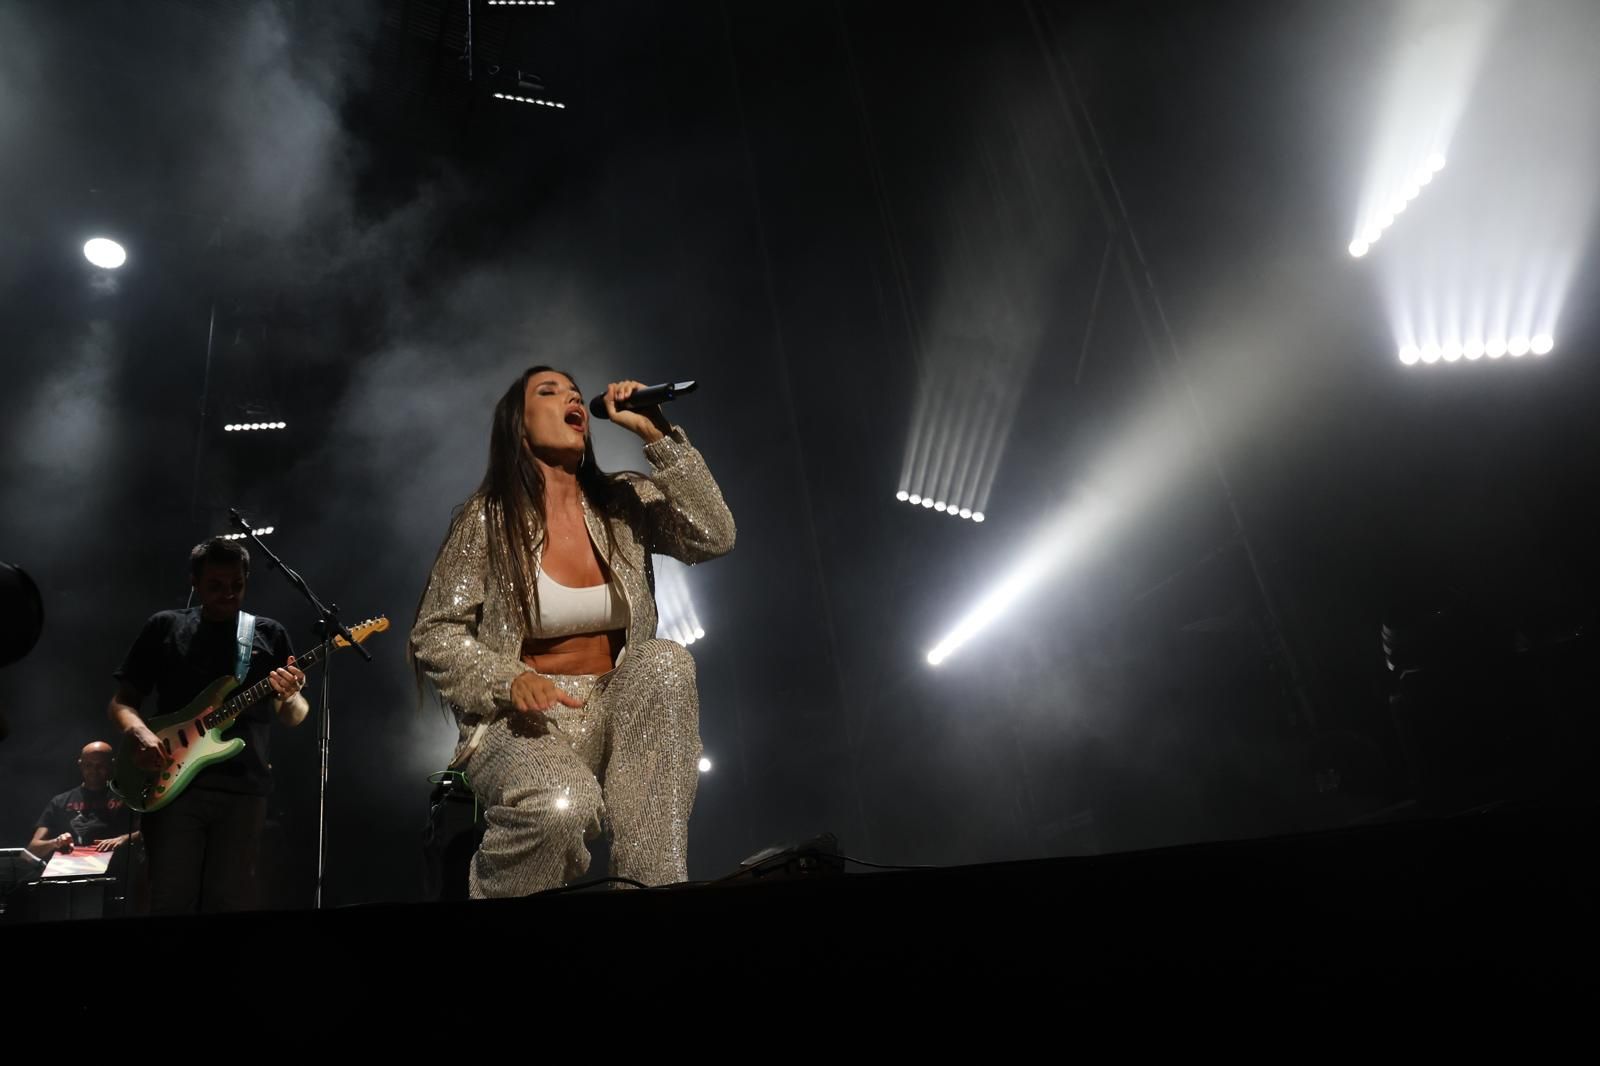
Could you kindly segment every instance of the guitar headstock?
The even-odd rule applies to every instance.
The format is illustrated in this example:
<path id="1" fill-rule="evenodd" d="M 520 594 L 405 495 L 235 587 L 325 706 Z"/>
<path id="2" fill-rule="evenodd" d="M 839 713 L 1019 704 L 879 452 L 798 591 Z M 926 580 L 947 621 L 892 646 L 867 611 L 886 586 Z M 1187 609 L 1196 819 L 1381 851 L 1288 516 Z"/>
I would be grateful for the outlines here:
<path id="1" fill-rule="evenodd" d="M 384 632 L 390 628 L 390 623 L 386 616 L 376 616 L 356 625 L 349 627 L 351 633 L 356 643 L 364 643 L 372 634 Z M 336 635 L 333 641 L 335 647 L 346 648 L 351 644 L 344 637 Z"/>

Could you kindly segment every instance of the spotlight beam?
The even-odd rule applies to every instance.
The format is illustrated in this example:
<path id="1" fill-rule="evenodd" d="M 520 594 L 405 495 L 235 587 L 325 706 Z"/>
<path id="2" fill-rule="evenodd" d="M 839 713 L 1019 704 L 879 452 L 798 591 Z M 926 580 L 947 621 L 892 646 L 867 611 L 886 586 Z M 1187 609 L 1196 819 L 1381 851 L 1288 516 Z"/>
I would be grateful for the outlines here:
<path id="1" fill-rule="evenodd" d="M 1083 547 L 1094 542 L 1105 530 L 1111 510 L 1098 501 L 1084 499 L 1071 502 L 1052 520 L 1024 553 L 1020 562 L 958 622 L 925 656 L 929 665 L 937 666 L 1021 602 L 1026 595 L 1047 585 L 1069 563 L 1079 558 Z"/>

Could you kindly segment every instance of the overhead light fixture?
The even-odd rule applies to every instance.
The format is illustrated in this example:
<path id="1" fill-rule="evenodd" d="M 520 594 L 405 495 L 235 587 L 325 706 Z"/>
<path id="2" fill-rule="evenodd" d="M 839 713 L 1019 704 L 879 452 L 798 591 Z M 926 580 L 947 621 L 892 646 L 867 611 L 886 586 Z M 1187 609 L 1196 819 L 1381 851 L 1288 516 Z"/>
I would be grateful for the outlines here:
<path id="1" fill-rule="evenodd" d="M 932 497 L 926 497 L 902 489 L 896 492 L 895 497 L 897 501 L 962 519 L 980 522 L 985 520 L 983 513 L 974 510 L 968 506 L 961 506 L 956 503 L 937 500 Z"/>
<path id="2" fill-rule="evenodd" d="M 83 248 L 83 254 L 94 265 L 103 269 L 117 269 L 125 263 L 127 257 L 125 249 L 117 242 L 108 238 L 97 237 L 86 242 Z"/>
<path id="3" fill-rule="evenodd" d="M 1429 184 L 1435 175 L 1445 167 L 1446 161 L 1442 153 L 1433 152 L 1410 174 L 1398 195 L 1387 202 L 1375 215 L 1359 228 L 1357 234 L 1347 247 L 1349 254 L 1356 258 L 1364 257 L 1404 211 L 1408 203 L 1419 196 L 1423 187 Z"/>
<path id="4" fill-rule="evenodd" d="M 1420 345 L 1410 343 L 1401 345 L 1397 352 L 1400 362 L 1409 367 L 1417 364 L 1454 363 L 1463 359 L 1475 362 L 1486 356 L 1491 360 L 1498 360 L 1508 355 L 1516 359 L 1528 354 L 1543 355 L 1550 353 L 1556 344 L 1550 333 L 1540 333 L 1530 337 L 1517 335 L 1509 340 L 1498 336 L 1485 340 L 1480 337 L 1475 337 L 1464 342 L 1450 341 L 1442 345 L 1431 343 Z"/>
<path id="5" fill-rule="evenodd" d="M 493 92 L 493 98 L 514 102 L 519 102 L 559 109 L 565 109 L 565 103 L 551 101 L 540 98 L 497 92 Z"/>
<path id="6" fill-rule="evenodd" d="M 264 526 L 253 529 L 252 531 L 255 536 L 262 536 L 272 534 L 275 530 L 275 526 Z M 247 534 L 240 532 L 236 532 L 222 535 L 217 539 L 230 540 L 241 540 L 246 538 Z"/>

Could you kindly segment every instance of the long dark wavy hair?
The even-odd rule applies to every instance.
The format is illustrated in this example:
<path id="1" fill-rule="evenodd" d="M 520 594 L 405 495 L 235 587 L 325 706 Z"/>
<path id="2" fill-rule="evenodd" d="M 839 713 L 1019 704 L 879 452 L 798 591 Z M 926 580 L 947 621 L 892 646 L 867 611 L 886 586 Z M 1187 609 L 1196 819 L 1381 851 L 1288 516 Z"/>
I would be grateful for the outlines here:
<path id="1" fill-rule="evenodd" d="M 543 548 L 547 535 L 543 472 L 525 441 L 524 414 L 526 384 L 533 375 L 549 371 L 559 373 L 576 383 L 572 373 L 540 364 L 526 370 L 510 385 L 494 407 L 487 469 L 475 493 L 456 513 L 444 543 L 448 543 L 459 522 L 473 520 L 472 502 L 482 499 L 486 514 L 490 578 L 513 592 L 528 632 L 535 632 L 540 615 L 537 584 L 533 568 L 534 550 Z M 591 506 L 603 519 L 607 540 L 607 559 L 619 561 L 614 522 L 625 517 L 626 509 L 636 497 L 625 488 L 629 479 L 644 476 L 634 472 L 608 473 L 599 468 L 588 434 L 576 480 Z M 412 661 L 421 682 L 420 665 Z M 416 612 L 420 619 L 421 599 Z"/>

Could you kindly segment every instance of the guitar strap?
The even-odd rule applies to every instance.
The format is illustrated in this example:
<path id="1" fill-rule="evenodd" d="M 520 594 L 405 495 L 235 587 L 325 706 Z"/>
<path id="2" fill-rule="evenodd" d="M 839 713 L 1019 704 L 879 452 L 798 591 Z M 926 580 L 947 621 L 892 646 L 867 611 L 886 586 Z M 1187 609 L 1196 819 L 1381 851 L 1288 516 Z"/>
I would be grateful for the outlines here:
<path id="1" fill-rule="evenodd" d="M 256 617 L 240 610 L 236 635 L 237 651 L 234 675 L 237 682 L 242 685 L 249 671 L 256 625 Z"/>

